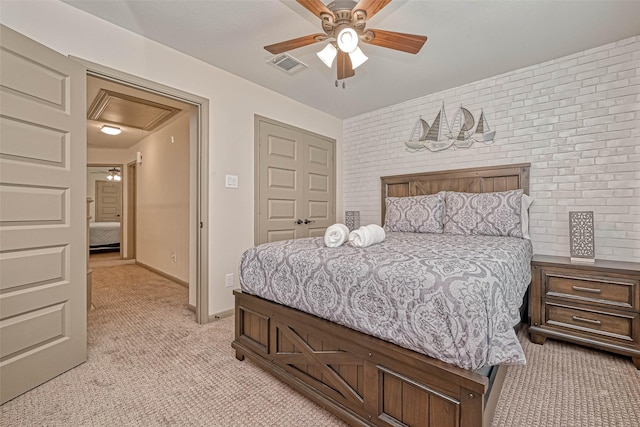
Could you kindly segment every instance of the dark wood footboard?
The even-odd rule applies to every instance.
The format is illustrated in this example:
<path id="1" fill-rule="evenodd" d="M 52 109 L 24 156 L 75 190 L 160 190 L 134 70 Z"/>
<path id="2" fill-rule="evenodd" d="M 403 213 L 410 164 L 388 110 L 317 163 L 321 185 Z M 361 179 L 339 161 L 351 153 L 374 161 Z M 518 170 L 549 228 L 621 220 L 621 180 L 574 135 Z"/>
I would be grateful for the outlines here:
<path id="1" fill-rule="evenodd" d="M 466 427 L 489 427 L 507 367 L 495 368 L 491 388 L 489 378 L 454 366 L 308 314 L 235 290 L 235 339 L 232 344 L 238 359 L 250 358 L 254 362 L 351 425 Z"/>

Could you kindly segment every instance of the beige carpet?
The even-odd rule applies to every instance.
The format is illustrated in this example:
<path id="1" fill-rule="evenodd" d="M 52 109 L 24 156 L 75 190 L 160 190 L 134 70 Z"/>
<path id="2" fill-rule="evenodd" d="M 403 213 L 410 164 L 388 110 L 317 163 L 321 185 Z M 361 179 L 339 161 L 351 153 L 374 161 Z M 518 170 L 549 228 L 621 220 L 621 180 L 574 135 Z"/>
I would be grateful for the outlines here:
<path id="1" fill-rule="evenodd" d="M 89 258 L 89 262 L 93 261 L 116 260 L 120 260 L 121 258 L 120 251 L 105 251 L 101 252 L 94 252 L 90 253 Z"/>
<path id="2" fill-rule="evenodd" d="M 229 318 L 203 326 L 195 324 L 193 313 L 187 309 L 187 289 L 135 265 L 123 265 L 94 269 L 94 309 L 89 314 L 89 360 L 84 364 L 7 403 L 0 408 L 0 426 L 343 426 L 339 420 L 247 361 L 238 362 L 230 345 L 233 335 L 233 319 Z M 640 426 L 640 374 L 628 359 L 549 340 L 544 346 L 531 345 L 524 334 L 521 338 L 528 358 L 527 366 L 510 368 L 497 410 L 494 426 Z"/>
<path id="3" fill-rule="evenodd" d="M 126 264 L 135 264 L 135 259 L 121 259 L 120 252 L 100 252 L 90 254 L 89 259 L 89 268 L 92 269 L 98 267 L 105 267 L 116 266 Z"/>

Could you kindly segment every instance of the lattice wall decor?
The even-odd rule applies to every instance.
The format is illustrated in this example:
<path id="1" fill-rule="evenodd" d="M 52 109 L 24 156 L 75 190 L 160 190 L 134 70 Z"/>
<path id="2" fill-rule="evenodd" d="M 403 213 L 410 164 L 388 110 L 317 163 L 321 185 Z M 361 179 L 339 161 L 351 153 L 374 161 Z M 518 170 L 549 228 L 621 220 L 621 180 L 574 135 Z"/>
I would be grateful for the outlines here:
<path id="1" fill-rule="evenodd" d="M 356 229 L 360 228 L 360 212 L 358 211 L 346 211 L 345 214 L 345 224 L 349 230 L 350 231 L 356 230 Z"/>
<path id="2" fill-rule="evenodd" d="M 595 247 L 593 211 L 574 211 L 569 213 L 570 254 L 572 261 L 591 262 L 595 261 Z"/>

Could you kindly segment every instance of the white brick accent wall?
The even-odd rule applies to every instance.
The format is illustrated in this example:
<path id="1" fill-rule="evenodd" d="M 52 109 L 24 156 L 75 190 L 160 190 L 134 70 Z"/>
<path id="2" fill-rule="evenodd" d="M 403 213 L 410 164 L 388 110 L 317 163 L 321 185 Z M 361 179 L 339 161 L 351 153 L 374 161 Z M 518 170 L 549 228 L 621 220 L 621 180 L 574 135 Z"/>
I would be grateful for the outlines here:
<path id="1" fill-rule="evenodd" d="M 568 211 L 594 210 L 596 258 L 640 261 L 640 35 L 631 38 L 366 113 L 344 121 L 344 175 L 343 190 L 344 210 L 360 210 L 361 224 L 380 223 L 380 176 L 473 167 L 531 162 L 530 193 L 535 200 L 530 210 L 530 229 L 535 253 L 569 256 Z M 405 145 L 419 116 L 431 124 L 444 101 L 450 122 L 460 104 L 472 112 L 477 121 L 482 107 L 492 130 L 497 131 L 493 145 L 478 143 L 467 149 L 409 152 Z"/>

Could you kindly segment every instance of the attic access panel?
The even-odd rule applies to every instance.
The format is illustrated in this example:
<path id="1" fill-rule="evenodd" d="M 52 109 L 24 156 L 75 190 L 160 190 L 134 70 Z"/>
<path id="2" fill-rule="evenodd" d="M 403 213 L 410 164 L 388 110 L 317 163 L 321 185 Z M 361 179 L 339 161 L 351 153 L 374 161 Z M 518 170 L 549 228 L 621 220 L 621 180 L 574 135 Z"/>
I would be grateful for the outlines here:
<path id="1" fill-rule="evenodd" d="M 109 90 L 101 89 L 92 104 L 88 110 L 87 119 L 97 121 L 101 121 L 148 131 L 152 131 L 172 117 L 179 113 L 181 109 Z"/>

